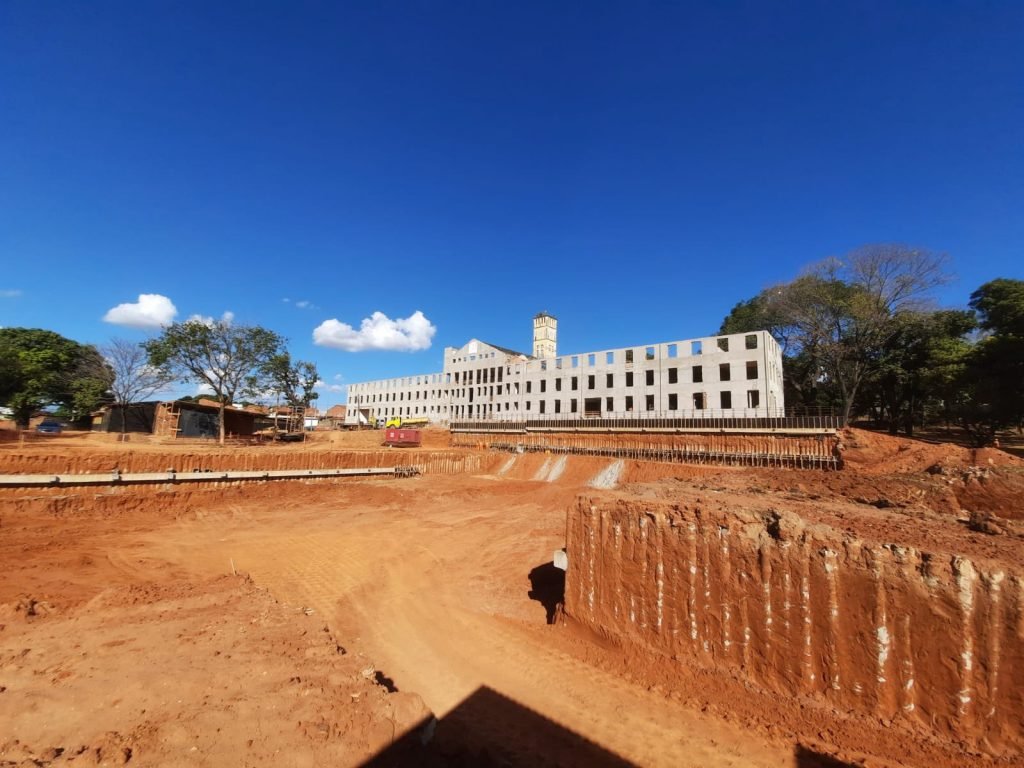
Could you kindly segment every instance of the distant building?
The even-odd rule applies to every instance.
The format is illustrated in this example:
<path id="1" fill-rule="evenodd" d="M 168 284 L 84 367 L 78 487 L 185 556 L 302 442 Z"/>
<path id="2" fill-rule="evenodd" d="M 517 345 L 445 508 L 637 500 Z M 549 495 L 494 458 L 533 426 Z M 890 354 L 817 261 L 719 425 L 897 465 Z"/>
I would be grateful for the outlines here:
<path id="1" fill-rule="evenodd" d="M 164 402 L 154 401 L 135 403 L 125 407 L 118 405 L 107 406 L 92 415 L 92 431 L 121 432 L 149 433 L 159 437 L 175 438 L 180 437 L 219 438 L 218 406 L 215 401 L 202 399 L 198 402 L 188 401 L 174 401 Z M 226 434 L 233 436 L 251 437 L 267 419 L 254 408 L 226 407 L 224 413 Z"/>
<path id="2" fill-rule="evenodd" d="M 534 356 L 473 339 L 460 348 L 445 347 L 442 372 L 349 384 L 346 425 L 374 425 L 379 418 L 424 416 L 435 422 L 469 419 L 514 420 L 548 418 L 677 417 L 759 417 L 784 415 L 781 348 L 767 331 L 707 337 L 562 356 L 557 356 L 557 320 L 544 312 L 534 317 Z"/>
<path id="3" fill-rule="evenodd" d="M 347 407 L 346 405 L 336 405 L 327 409 L 321 418 L 317 428 L 320 430 L 338 429 L 344 426 Z"/>

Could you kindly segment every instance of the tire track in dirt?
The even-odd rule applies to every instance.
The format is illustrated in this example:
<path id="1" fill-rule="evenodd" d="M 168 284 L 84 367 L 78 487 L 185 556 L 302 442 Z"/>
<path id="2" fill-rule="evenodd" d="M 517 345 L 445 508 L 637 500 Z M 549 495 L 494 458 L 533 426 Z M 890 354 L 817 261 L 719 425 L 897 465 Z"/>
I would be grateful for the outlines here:
<path id="1" fill-rule="evenodd" d="M 409 529 L 402 539 L 401 526 L 385 525 L 372 537 L 357 531 L 344 535 L 304 535 L 264 538 L 242 546 L 238 559 L 254 578 L 286 603 L 307 605 L 326 617 L 339 636 L 353 639 L 401 689 L 418 692 L 440 718 L 484 685 L 637 764 L 676 766 L 791 766 L 791 747 L 755 740 L 731 726 L 690 711 L 565 654 L 545 647 L 511 622 L 464 607 L 468 597 L 449 578 L 451 562 L 434 555 Z M 474 724 L 501 744 L 514 744 L 529 736 L 517 733 L 515 723 L 490 721 Z"/>

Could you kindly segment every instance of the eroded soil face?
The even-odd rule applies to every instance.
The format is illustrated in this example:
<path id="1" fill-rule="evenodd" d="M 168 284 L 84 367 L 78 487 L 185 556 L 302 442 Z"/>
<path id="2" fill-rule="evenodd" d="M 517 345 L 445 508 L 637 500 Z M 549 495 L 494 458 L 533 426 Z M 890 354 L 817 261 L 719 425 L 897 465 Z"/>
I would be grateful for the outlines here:
<path id="1" fill-rule="evenodd" d="M 381 764 L 759 766 L 992 764 L 983 744 L 966 746 L 940 733 L 871 718 L 783 692 L 751 689 L 741 677 L 587 629 L 560 616 L 558 576 L 548 567 L 554 550 L 565 545 L 566 512 L 580 495 L 685 503 L 712 496 L 726 515 L 730 502 L 775 506 L 812 524 L 826 518 L 848 533 L 914 546 L 928 538 L 1020 573 L 1021 543 L 1006 494 L 1017 492 L 1021 466 L 1002 457 L 944 453 L 941 469 L 928 457 L 853 432 L 845 439 L 863 456 L 838 473 L 701 468 L 629 463 L 610 473 L 608 459 L 486 454 L 480 475 L 189 488 L 163 486 L 103 493 L 62 489 L 5 493 L 0 505 L 0 765 L 122 764 L 255 765 L 363 765 L 375 755 Z M 60 445 L 0 447 L 0 473 L 6 454 L 23 466 L 54 454 L 66 465 L 113 449 L 82 441 L 62 457 Z M 969 529 L 967 500 L 996 512 L 997 533 Z M 117 449 L 174 459 L 176 449 L 150 445 Z M 427 748 L 418 737 L 429 708 L 439 719 Z M 617 489 L 605 492 L 587 485 L 611 474 Z M 305 448 L 312 454 L 351 449 L 338 443 Z M 1024 764 L 1016 754 L 1003 754 L 1002 764 Z"/>

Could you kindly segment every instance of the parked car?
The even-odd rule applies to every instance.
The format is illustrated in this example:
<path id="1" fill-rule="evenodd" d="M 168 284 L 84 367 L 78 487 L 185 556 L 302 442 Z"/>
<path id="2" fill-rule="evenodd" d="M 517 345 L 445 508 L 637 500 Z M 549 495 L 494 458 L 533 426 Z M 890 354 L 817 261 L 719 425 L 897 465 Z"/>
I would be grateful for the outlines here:
<path id="1" fill-rule="evenodd" d="M 37 425 L 36 432 L 42 434 L 60 434 L 63 428 L 61 423 L 54 420 L 46 419 Z"/>

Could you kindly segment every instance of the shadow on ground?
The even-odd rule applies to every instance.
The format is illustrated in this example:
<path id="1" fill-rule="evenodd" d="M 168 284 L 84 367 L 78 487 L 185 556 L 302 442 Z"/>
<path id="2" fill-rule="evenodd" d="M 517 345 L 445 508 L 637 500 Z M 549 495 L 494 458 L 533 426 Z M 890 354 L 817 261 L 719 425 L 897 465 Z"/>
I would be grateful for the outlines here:
<path id="1" fill-rule="evenodd" d="M 557 723 L 487 687 L 481 687 L 439 721 L 425 721 L 364 764 L 365 768 L 390 768 L 455 766 L 459 768 L 526 766 L 575 766 L 597 768 L 627 768 L 633 764 Z"/>
<path id="2" fill-rule="evenodd" d="M 801 744 L 796 746 L 794 757 L 796 768 L 858 768 L 858 764 L 850 763 L 816 751 Z"/>
<path id="3" fill-rule="evenodd" d="M 552 561 L 531 569 L 529 576 L 532 588 L 527 595 L 533 600 L 540 602 L 546 610 L 548 624 L 554 624 L 564 603 L 565 581 L 565 572 L 555 567 Z"/>

